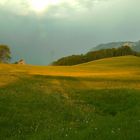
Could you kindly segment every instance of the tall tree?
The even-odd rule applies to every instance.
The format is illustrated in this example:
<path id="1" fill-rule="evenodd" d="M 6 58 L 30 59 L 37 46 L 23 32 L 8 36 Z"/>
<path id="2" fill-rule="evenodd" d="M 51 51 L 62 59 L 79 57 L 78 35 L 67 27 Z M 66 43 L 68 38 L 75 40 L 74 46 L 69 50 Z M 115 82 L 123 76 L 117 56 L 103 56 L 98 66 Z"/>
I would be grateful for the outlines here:
<path id="1" fill-rule="evenodd" d="M 4 63 L 8 63 L 9 62 L 11 58 L 11 54 L 10 49 L 7 45 L 0 45 L 0 62 Z"/>

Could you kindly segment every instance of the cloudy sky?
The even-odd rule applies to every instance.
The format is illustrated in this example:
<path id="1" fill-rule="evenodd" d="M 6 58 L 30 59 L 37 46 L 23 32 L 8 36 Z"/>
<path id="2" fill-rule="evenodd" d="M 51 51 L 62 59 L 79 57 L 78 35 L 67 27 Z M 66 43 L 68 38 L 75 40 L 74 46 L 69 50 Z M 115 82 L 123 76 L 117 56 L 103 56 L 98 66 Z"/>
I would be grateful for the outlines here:
<path id="1" fill-rule="evenodd" d="M 13 61 L 23 58 L 27 63 L 31 64 L 46 65 L 59 58 L 63 56 L 74 54 L 84 53 L 88 51 L 95 46 L 101 43 L 111 42 L 116 41 L 136 41 L 140 40 L 140 0 L 0 0 L 0 44 L 6 44 L 10 46 L 12 53 Z"/>

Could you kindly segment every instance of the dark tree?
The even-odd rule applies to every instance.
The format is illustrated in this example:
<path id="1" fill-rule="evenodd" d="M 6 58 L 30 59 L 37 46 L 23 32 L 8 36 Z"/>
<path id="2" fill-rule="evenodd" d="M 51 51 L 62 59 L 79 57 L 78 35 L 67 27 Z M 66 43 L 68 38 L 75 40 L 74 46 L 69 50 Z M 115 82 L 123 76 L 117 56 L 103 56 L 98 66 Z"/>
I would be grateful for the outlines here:
<path id="1" fill-rule="evenodd" d="M 4 63 L 8 63 L 9 62 L 11 58 L 11 54 L 10 49 L 7 45 L 0 45 L 0 62 Z"/>

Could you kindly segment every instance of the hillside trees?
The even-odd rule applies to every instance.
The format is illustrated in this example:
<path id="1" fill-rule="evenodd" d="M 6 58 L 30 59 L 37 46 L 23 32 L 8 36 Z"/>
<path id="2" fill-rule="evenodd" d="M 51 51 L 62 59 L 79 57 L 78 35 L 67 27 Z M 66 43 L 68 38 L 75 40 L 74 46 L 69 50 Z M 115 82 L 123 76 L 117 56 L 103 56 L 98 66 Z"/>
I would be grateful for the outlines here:
<path id="1" fill-rule="evenodd" d="M 0 45 L 0 62 L 4 63 L 8 63 L 9 62 L 11 58 L 11 54 L 10 49 L 7 45 Z"/>
<path id="2" fill-rule="evenodd" d="M 132 50 L 131 47 L 127 46 L 129 45 L 125 45 L 123 46 L 119 48 L 118 48 L 102 49 L 97 51 L 93 51 L 89 52 L 84 55 L 74 55 L 66 57 L 64 57 L 54 62 L 53 65 L 62 65 L 67 66 L 79 64 L 91 61 L 100 59 L 105 58 L 120 56 L 131 55 L 139 56 L 140 55 L 139 53 Z"/>
<path id="3" fill-rule="evenodd" d="M 71 65 L 75 65 L 80 63 L 84 63 L 85 62 L 84 57 L 83 55 L 71 55 L 73 56 L 64 57 L 53 63 L 53 65 L 63 65 L 61 66 L 66 65 L 64 66 Z"/>

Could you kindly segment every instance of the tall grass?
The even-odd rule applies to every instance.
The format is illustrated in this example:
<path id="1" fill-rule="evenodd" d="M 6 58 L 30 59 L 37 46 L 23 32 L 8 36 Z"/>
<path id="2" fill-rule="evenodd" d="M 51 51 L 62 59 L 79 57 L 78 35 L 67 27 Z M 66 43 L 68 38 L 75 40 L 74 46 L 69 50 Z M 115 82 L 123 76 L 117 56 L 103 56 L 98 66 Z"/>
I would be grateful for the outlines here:
<path id="1" fill-rule="evenodd" d="M 139 131 L 140 129 L 140 109 L 139 111 L 140 103 L 140 91 L 131 89 L 90 89 L 90 90 L 81 88 L 73 89 L 70 90 L 70 86 L 63 85 L 64 80 L 68 80 L 72 83 L 79 80 L 70 78 L 65 79 L 57 77 L 39 76 L 30 76 L 25 78 L 22 78 L 17 82 L 7 86 L 0 89 L 0 138 L 4 140 L 7 139 L 32 139 L 39 140 L 45 139 L 47 140 L 52 139 L 56 140 L 69 139 L 77 140 L 78 139 L 83 140 L 87 139 L 104 140 L 110 140 L 114 139 L 116 140 L 125 139 L 129 140 L 136 139 L 140 139 Z M 51 81 L 57 79 L 60 83 L 60 88 L 51 85 Z"/>

